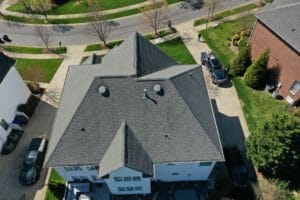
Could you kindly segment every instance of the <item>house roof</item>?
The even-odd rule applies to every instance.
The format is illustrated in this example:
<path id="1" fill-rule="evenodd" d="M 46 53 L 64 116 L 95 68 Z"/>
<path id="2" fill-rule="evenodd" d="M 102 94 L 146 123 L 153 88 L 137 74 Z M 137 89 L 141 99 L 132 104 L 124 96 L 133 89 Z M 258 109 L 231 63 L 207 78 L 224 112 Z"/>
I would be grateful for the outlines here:
<path id="1" fill-rule="evenodd" d="M 143 61 L 139 61 L 134 67 L 124 63 L 124 69 L 120 66 L 110 66 L 105 55 L 100 65 L 69 66 L 61 101 L 54 124 L 46 158 L 47 166 L 94 165 L 101 164 L 103 171 L 99 173 L 104 175 L 113 169 L 123 165 L 140 171 L 146 174 L 152 174 L 150 163 L 163 162 L 204 161 L 214 161 L 223 160 L 222 150 L 216 125 L 201 68 L 195 65 L 187 66 L 182 64 L 183 71 L 176 62 L 173 67 L 169 58 L 162 62 L 167 63 L 166 67 L 157 65 L 157 69 L 143 69 L 149 66 Z M 119 50 L 125 51 L 124 46 L 129 46 L 128 40 L 134 43 L 142 43 L 148 45 L 140 35 L 135 33 L 135 39 L 130 38 L 111 52 L 117 57 Z M 152 51 L 144 58 L 163 53 L 150 43 L 154 47 L 148 48 Z M 100 86 L 105 86 L 110 94 L 106 97 L 101 95 L 98 90 Z M 158 84 L 163 88 L 163 96 L 154 92 L 153 87 Z M 127 60 L 133 59 L 128 55 L 135 56 L 140 53 L 133 48 L 134 54 L 127 49 L 128 56 Z M 165 70 L 173 68 L 170 76 Z M 147 98 L 143 98 L 145 89 L 147 89 Z M 117 159 L 112 161 L 110 155 L 114 155 Z M 150 71 L 156 75 L 151 77 Z M 124 163 L 124 154 L 126 159 Z"/>
<path id="2" fill-rule="evenodd" d="M 286 42 L 299 53 L 300 51 L 300 33 L 299 35 L 300 27 L 300 0 L 275 0 L 273 3 L 267 6 L 261 11 L 256 14 L 257 19 L 269 28 L 283 40 Z"/>
<path id="3" fill-rule="evenodd" d="M 112 172 L 113 171 L 122 167 L 127 167 L 151 176 L 153 174 L 152 169 L 152 162 L 148 155 L 145 151 L 142 146 L 137 139 L 133 132 L 127 125 L 125 122 L 122 122 L 120 127 L 106 151 L 101 160 L 99 166 L 99 176 L 102 177 Z"/>
<path id="4" fill-rule="evenodd" d="M 0 85 L 1 83 L 4 79 L 6 75 L 12 66 L 14 66 L 16 61 L 13 59 L 5 55 L 1 52 L 0 53 Z"/>

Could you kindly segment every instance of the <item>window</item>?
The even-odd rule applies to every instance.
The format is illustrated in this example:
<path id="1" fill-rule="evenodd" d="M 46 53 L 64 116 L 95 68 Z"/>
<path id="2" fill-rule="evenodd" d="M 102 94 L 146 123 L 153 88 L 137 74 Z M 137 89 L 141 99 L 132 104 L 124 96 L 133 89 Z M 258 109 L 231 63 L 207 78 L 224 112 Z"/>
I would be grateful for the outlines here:
<path id="1" fill-rule="evenodd" d="M 299 81 L 295 81 L 291 87 L 290 90 L 290 91 L 294 96 L 300 89 L 300 82 Z"/>
<path id="2" fill-rule="evenodd" d="M 133 191 L 135 189 L 132 187 L 126 187 L 126 190 L 129 191 Z"/>
<path id="3" fill-rule="evenodd" d="M 201 162 L 200 161 L 199 166 L 209 166 L 213 163 L 209 162 Z"/>
<path id="4" fill-rule="evenodd" d="M 7 130 L 9 127 L 8 123 L 3 119 L 2 119 L 0 123 L 0 126 L 5 130 Z"/>
<path id="5" fill-rule="evenodd" d="M 142 190 L 142 186 L 135 186 L 135 190 L 140 190 L 138 191 Z"/>
<path id="6" fill-rule="evenodd" d="M 134 176 L 132 177 L 133 181 L 140 181 L 141 180 L 140 176 Z"/>
<path id="7" fill-rule="evenodd" d="M 121 182 L 123 180 L 122 177 L 114 177 L 115 182 Z"/>
<path id="8" fill-rule="evenodd" d="M 125 191 L 125 187 L 119 187 L 117 188 L 119 192 Z"/>
<path id="9" fill-rule="evenodd" d="M 73 167 L 64 167 L 65 171 L 73 171 Z"/>
<path id="10" fill-rule="evenodd" d="M 95 171 L 99 169 L 99 166 L 87 166 L 87 170 L 90 171 Z"/>
<path id="11" fill-rule="evenodd" d="M 179 175 L 179 173 L 172 173 L 172 175 Z"/>
<path id="12" fill-rule="evenodd" d="M 81 171 L 82 170 L 81 167 L 77 166 L 75 166 L 74 165 L 73 170 L 77 171 Z"/>
<path id="13" fill-rule="evenodd" d="M 170 166 L 174 166 L 176 164 L 173 163 L 169 163 L 166 165 Z"/>
<path id="14" fill-rule="evenodd" d="M 126 181 L 131 181 L 132 180 L 130 176 L 126 176 L 128 177 L 123 177 L 123 180 Z"/>

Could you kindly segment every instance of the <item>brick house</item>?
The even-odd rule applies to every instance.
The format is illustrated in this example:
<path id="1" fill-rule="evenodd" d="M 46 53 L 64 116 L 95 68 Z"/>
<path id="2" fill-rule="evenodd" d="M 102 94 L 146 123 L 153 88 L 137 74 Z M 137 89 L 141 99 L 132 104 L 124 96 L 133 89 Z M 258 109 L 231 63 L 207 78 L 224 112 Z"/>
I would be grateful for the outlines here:
<path id="1" fill-rule="evenodd" d="M 261 11 L 256 14 L 257 21 L 255 24 L 250 40 L 252 47 L 252 58 L 257 59 L 261 53 L 268 49 L 270 50 L 269 67 L 271 69 L 277 68 L 278 76 L 277 82 L 280 87 L 279 93 L 291 104 L 299 103 L 300 97 L 300 32 L 299 34 L 300 26 L 300 2 L 297 0 L 275 0 L 272 4 L 268 5 Z"/>

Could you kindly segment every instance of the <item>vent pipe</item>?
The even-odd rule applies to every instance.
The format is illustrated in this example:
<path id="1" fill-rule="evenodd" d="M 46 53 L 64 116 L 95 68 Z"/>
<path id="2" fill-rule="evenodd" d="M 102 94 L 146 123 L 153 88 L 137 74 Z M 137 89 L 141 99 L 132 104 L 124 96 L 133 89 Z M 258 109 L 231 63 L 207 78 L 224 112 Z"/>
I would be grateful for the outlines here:
<path id="1" fill-rule="evenodd" d="M 144 89 L 143 92 L 144 92 L 143 96 L 143 100 L 144 99 L 148 98 L 147 89 Z"/>

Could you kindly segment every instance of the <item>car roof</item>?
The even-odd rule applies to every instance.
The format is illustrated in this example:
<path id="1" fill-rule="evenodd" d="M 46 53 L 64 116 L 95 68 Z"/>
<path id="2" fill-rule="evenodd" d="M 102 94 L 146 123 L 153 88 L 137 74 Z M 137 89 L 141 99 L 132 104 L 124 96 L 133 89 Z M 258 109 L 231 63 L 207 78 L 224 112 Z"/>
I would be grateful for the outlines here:
<path id="1" fill-rule="evenodd" d="M 31 142 L 29 146 L 28 151 L 41 151 L 40 149 L 41 145 L 44 145 L 45 141 L 45 139 L 43 138 L 33 138 L 31 141 Z"/>

